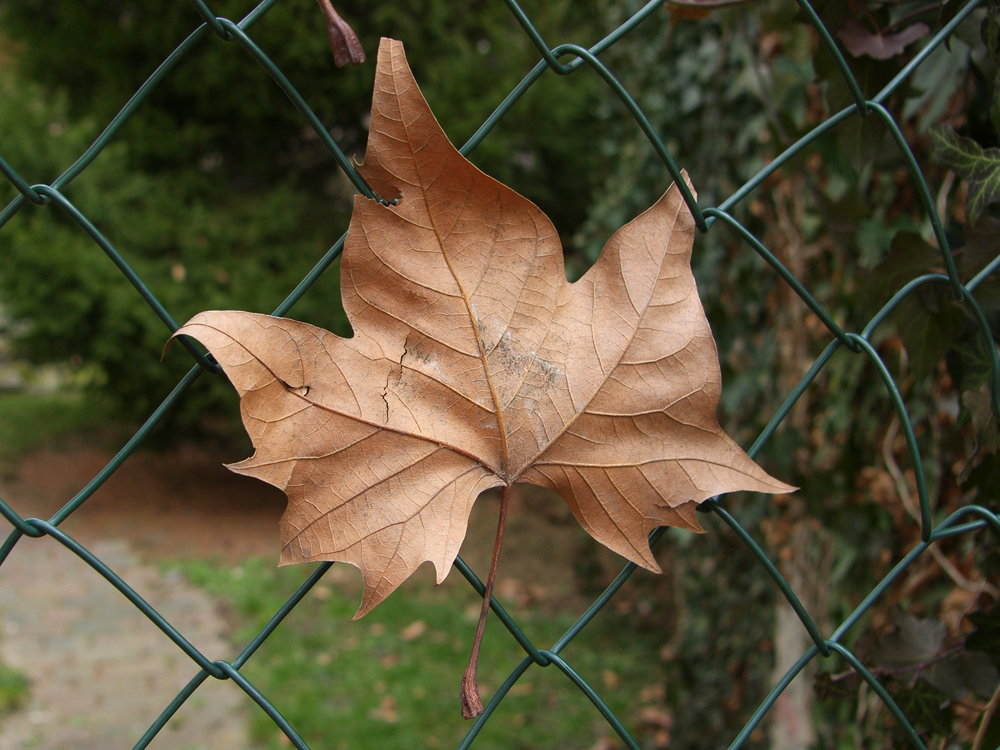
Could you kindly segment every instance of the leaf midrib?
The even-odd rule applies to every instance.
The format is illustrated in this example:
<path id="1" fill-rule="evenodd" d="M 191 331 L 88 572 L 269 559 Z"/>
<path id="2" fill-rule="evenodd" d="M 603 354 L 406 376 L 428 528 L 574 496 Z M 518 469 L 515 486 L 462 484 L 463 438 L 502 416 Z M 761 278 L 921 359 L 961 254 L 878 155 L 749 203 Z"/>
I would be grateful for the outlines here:
<path id="1" fill-rule="evenodd" d="M 427 190 L 405 118 L 400 116 L 400 125 L 406 133 L 405 141 L 409 149 L 414 170 L 417 176 L 417 184 L 422 194 L 424 206 L 443 258 L 461 293 L 469 318 L 471 328 L 479 350 L 479 356 L 494 405 L 494 413 L 496 417 L 501 444 L 501 459 L 499 469 L 490 469 L 509 486 L 516 479 L 509 476 L 509 452 L 507 438 L 506 424 L 489 364 L 485 347 L 479 332 L 479 328 L 469 296 L 452 264 L 445 247 L 445 242 L 429 203 Z M 394 90 L 398 110 L 403 111 L 398 90 Z M 477 457 L 480 463 L 489 468 L 486 462 Z"/>

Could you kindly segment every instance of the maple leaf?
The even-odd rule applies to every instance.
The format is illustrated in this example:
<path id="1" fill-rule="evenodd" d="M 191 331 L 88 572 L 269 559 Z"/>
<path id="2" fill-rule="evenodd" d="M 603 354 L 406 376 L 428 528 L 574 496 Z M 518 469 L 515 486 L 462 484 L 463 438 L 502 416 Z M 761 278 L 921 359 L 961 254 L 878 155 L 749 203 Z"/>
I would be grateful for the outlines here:
<path id="1" fill-rule="evenodd" d="M 714 416 L 721 388 L 717 351 L 689 269 L 695 223 L 676 186 L 610 239 L 597 263 L 576 283 L 567 283 L 558 232 L 534 204 L 478 170 L 451 145 L 416 85 L 399 42 L 384 39 L 379 50 L 369 138 L 362 174 L 379 196 L 399 199 L 394 206 L 356 196 L 341 267 L 342 301 L 355 335 L 348 339 L 301 322 L 244 312 L 217 311 L 198 314 L 176 333 L 198 338 L 216 358 L 241 396 L 242 415 L 256 452 L 230 469 L 275 484 L 290 500 L 281 522 L 281 564 L 326 560 L 348 562 L 362 570 L 366 588 L 356 618 L 370 611 L 424 562 L 432 562 L 442 582 L 461 547 L 473 503 L 482 490 L 504 486 L 503 519 L 510 485 L 523 481 L 556 490 L 591 536 L 642 567 L 659 571 L 646 537 L 661 524 L 699 530 L 695 505 L 719 493 L 740 490 L 784 492 L 794 489 L 768 476 L 720 428 Z"/>

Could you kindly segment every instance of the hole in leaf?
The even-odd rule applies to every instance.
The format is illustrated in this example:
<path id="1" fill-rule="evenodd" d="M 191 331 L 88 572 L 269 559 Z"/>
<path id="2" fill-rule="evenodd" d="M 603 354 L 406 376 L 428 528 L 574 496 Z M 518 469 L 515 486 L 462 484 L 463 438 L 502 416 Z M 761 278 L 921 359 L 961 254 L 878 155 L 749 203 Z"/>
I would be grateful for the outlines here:
<path id="1" fill-rule="evenodd" d="M 290 386 L 287 382 L 281 381 L 283 385 L 289 392 L 302 397 L 306 397 L 309 393 L 312 386 L 306 385 L 298 387 L 294 387 Z"/>

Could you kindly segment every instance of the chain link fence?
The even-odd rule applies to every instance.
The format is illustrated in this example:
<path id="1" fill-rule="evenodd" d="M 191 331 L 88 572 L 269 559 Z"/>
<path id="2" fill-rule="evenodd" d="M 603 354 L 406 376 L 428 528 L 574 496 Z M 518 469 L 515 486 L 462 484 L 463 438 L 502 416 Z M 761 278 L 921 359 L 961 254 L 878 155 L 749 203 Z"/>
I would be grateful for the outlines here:
<path id="1" fill-rule="evenodd" d="M 1000 414 L 1000 363 L 990 327 L 976 296 L 977 287 L 1000 267 L 999 256 L 966 283 L 960 279 L 945 231 L 929 187 L 900 128 L 884 103 L 980 3 L 972 0 L 947 23 L 882 90 L 868 98 L 835 41 L 807 0 L 799 0 L 799 6 L 831 54 L 855 99 L 852 105 L 832 116 L 774 159 L 758 174 L 717 206 L 699 206 L 687 192 L 685 197 L 701 231 L 719 231 L 718 224 L 737 234 L 792 288 L 829 332 L 829 343 L 750 448 L 751 457 L 768 449 L 771 436 L 838 350 L 844 349 L 868 361 L 884 387 L 884 396 L 896 411 L 907 446 L 919 499 L 921 540 L 831 633 L 823 630 L 755 538 L 717 497 L 706 501 L 700 509 L 719 518 L 752 552 L 760 564 L 760 575 L 769 577 L 794 610 L 813 644 L 777 682 L 730 745 L 742 747 L 795 677 L 816 660 L 830 658 L 854 669 L 886 706 L 914 748 L 926 747 L 915 727 L 878 678 L 844 643 L 848 634 L 919 557 L 943 539 L 972 535 L 988 527 L 1000 533 L 1000 516 L 983 506 L 969 504 L 943 519 L 935 519 L 925 480 L 924 461 L 902 391 L 872 343 L 873 335 L 902 301 L 926 285 L 944 285 L 973 314 L 990 357 L 992 409 Z M 883 121 L 909 168 L 909 176 L 930 221 L 946 272 L 910 278 L 861 331 L 844 330 L 793 273 L 733 216 L 732 209 L 755 192 L 790 159 L 809 149 L 818 138 L 853 118 L 874 118 Z M 0 500 L 0 513 L 14 528 L 0 549 L 0 563 L 36 539 L 49 536 L 89 565 L 146 616 L 191 662 L 192 678 L 137 741 L 135 748 L 145 748 L 207 680 L 232 680 L 268 715 L 296 748 L 309 747 L 279 710 L 280 700 L 262 693 L 241 670 L 333 564 L 320 565 L 232 661 L 212 660 L 113 570 L 61 527 L 148 437 L 154 428 L 200 376 L 216 376 L 220 369 L 186 341 L 196 364 L 109 463 L 50 519 L 26 518 L 19 514 L 17 497 Z M 61 176 L 46 184 L 31 184 L 20 176 L 31 165 L 11 164 L 3 158 L 3 133 L 0 137 L 0 169 L 20 195 L 0 212 L 0 229 L 21 210 L 62 212 L 87 234 L 163 321 L 165 338 L 179 327 L 173 316 L 103 233 L 66 196 L 63 190 L 98 157 L 153 90 L 201 43 L 228 44 L 245 51 L 268 72 L 360 192 L 370 192 L 332 136 L 293 85 L 252 37 L 252 28 L 279 0 L 266 0 L 240 21 L 217 17 L 204 0 L 190 0 L 204 21 L 154 72 L 92 144 Z M 591 49 L 568 43 L 551 48 L 515 0 L 504 0 L 542 59 L 460 150 L 469 155 L 537 79 L 550 71 L 572 85 L 572 73 L 589 65 L 622 101 L 652 145 L 670 179 L 683 183 L 675 160 L 635 99 L 600 60 L 600 55 L 661 8 L 661 0 L 653 0 Z M 587 697 L 628 748 L 640 748 L 627 727 L 562 654 L 567 645 L 609 604 L 636 569 L 630 563 L 560 639 L 548 646 L 534 643 L 499 601 L 491 602 L 494 613 L 524 649 L 524 657 L 490 699 L 484 714 L 473 723 L 459 749 L 468 748 L 526 670 L 555 667 Z M 285 315 L 338 257 L 344 244 L 342 237 L 272 314 Z M 481 595 L 485 585 L 460 558 L 455 567 Z M 979 545 L 995 544 L 994 536 L 979 535 Z"/>

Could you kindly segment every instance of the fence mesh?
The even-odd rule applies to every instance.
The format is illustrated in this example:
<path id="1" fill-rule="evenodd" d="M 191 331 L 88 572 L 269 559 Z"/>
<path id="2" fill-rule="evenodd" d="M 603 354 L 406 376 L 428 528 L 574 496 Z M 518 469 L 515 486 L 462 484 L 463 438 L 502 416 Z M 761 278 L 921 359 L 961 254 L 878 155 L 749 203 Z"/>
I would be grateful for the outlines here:
<path id="1" fill-rule="evenodd" d="M 797 2 L 833 57 L 854 98 L 854 103 L 810 131 L 717 207 L 699 206 L 687 192 L 685 198 L 703 232 L 721 223 L 739 235 L 790 286 L 829 331 L 829 344 L 791 393 L 748 452 L 752 456 L 767 449 L 769 439 L 839 348 L 868 359 L 899 419 L 917 484 L 922 541 L 900 560 L 864 600 L 829 633 L 825 634 L 778 568 L 736 516 L 714 497 L 700 509 L 721 519 L 750 550 L 793 609 L 814 643 L 776 683 L 730 746 L 742 747 L 792 680 L 815 659 L 834 657 L 855 670 L 884 704 L 915 748 L 926 747 L 916 729 L 877 677 L 844 643 L 847 635 L 916 560 L 943 539 L 971 535 L 989 526 L 1000 533 L 1000 518 L 988 508 L 970 503 L 935 523 L 924 477 L 923 459 L 904 396 L 871 341 L 877 329 L 903 300 L 925 285 L 945 285 L 973 314 L 990 356 L 992 409 L 1000 415 L 1000 364 L 990 327 L 976 296 L 976 288 L 1000 267 L 999 256 L 967 283 L 961 282 L 932 193 L 896 121 L 883 104 L 980 3 L 974 0 L 965 5 L 880 92 L 867 99 L 831 35 L 807 0 Z M 910 278 L 860 332 L 845 330 L 786 266 L 732 215 L 731 209 L 756 191 L 790 159 L 810 147 L 821 135 L 855 117 L 882 119 L 909 167 L 909 178 L 919 196 L 931 224 L 946 272 Z M 36 539 L 49 536 L 93 568 L 159 628 L 192 663 L 192 678 L 134 745 L 145 748 L 207 680 L 232 680 L 269 716 L 296 748 L 308 747 L 274 702 L 243 675 L 243 667 L 332 566 L 330 562 L 317 567 L 263 628 L 232 661 L 212 660 L 165 618 L 112 569 L 60 526 L 124 463 L 199 376 L 218 374 L 219 368 L 189 345 L 196 364 L 114 458 L 49 520 L 19 515 L 17 498 L 0 499 L 0 513 L 14 527 L 0 550 L 0 563 Z M 62 175 L 47 184 L 29 184 L 18 172 L 27 166 L 8 163 L 0 152 L 0 169 L 20 195 L 0 212 L 0 230 L 20 210 L 63 211 L 107 255 L 164 323 L 165 335 L 178 329 L 176 321 L 103 233 L 63 195 L 66 187 L 92 163 L 155 88 L 200 42 L 225 43 L 245 49 L 273 78 L 360 192 L 368 189 L 338 145 L 305 100 L 251 35 L 253 27 L 279 0 L 265 0 L 240 22 L 216 16 L 204 0 L 191 0 L 205 22 L 168 56 L 85 152 Z M 461 150 L 470 154 L 524 93 L 548 70 L 566 77 L 588 65 L 622 101 L 652 145 L 670 178 L 684 184 L 675 161 L 636 101 L 600 59 L 600 55 L 660 8 L 661 0 L 653 0 L 591 49 L 567 43 L 551 48 L 515 0 L 504 0 L 542 58 Z M 487 703 L 486 712 L 472 724 L 460 748 L 470 747 L 517 680 L 529 669 L 554 667 L 583 692 L 628 748 L 640 747 L 628 729 L 562 653 L 568 644 L 608 605 L 636 568 L 630 563 L 557 642 L 547 646 L 534 644 L 513 615 L 494 599 L 493 612 L 523 648 L 525 656 Z M 339 255 L 344 242 L 341 238 L 273 313 L 286 314 Z M 481 595 L 485 586 L 460 557 L 455 567 Z M 993 537 L 978 537 L 981 544 L 993 543 Z M 662 534 L 662 529 L 652 535 L 653 544 Z"/>

